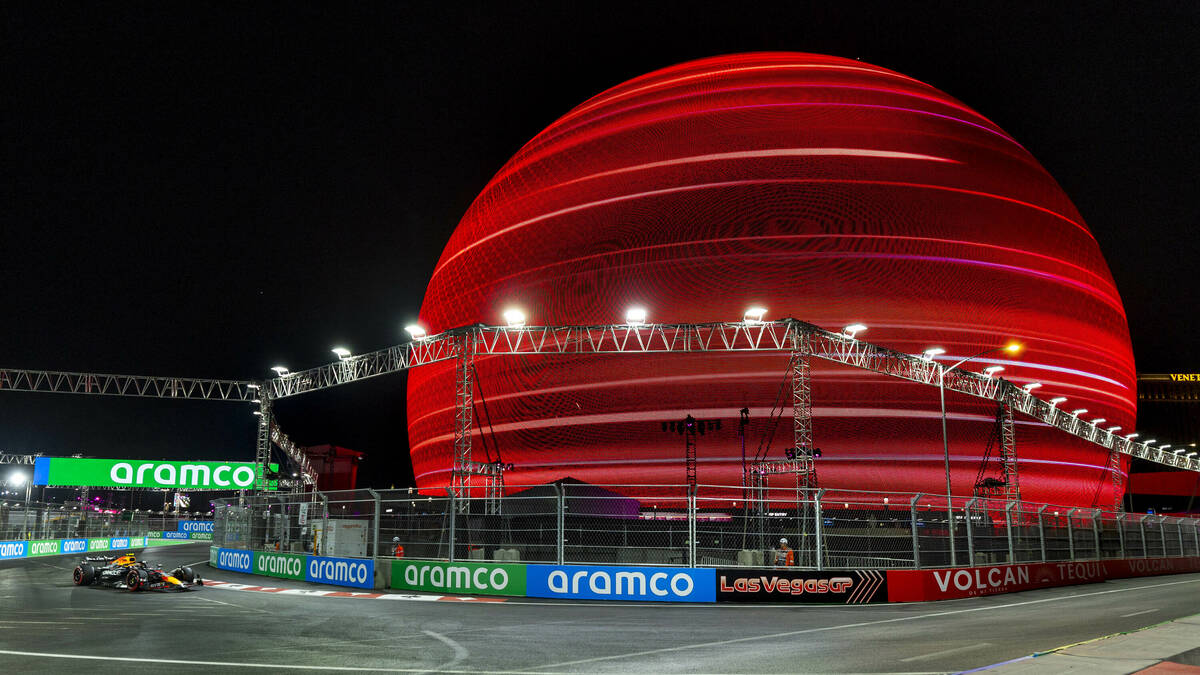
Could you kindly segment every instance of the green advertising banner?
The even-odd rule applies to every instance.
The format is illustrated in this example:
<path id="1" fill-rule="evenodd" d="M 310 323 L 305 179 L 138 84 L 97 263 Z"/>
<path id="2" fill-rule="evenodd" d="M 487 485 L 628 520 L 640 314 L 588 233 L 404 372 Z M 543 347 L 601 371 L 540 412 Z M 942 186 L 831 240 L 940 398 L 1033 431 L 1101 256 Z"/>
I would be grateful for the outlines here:
<path id="1" fill-rule="evenodd" d="M 60 540 L 44 540 L 34 541 L 30 543 L 29 556 L 35 556 L 54 555 L 60 553 Z"/>
<path id="2" fill-rule="evenodd" d="M 165 488 L 180 490 L 235 490 L 253 488 L 257 478 L 255 464 L 246 462 L 173 461 L 124 460 L 38 457 L 35 461 L 33 485 L 64 486 Z M 271 480 L 268 489 L 277 490 L 277 481 Z M 270 464 L 269 469 L 277 472 L 278 464 Z"/>
<path id="3" fill-rule="evenodd" d="M 152 532 L 147 532 L 146 537 L 149 539 L 161 539 L 164 534 L 160 531 L 150 531 Z"/>
<path id="4" fill-rule="evenodd" d="M 281 553 L 254 552 L 253 573 L 282 578 L 301 580 L 305 580 L 305 565 L 307 556 Z"/>
<path id="5" fill-rule="evenodd" d="M 192 540 L 204 540 L 211 541 L 213 537 L 212 533 L 198 532 L 191 532 L 188 537 Z"/>
<path id="6" fill-rule="evenodd" d="M 107 550 L 110 548 L 110 538 L 100 538 L 98 539 L 88 539 L 88 552 Z"/>
<path id="7" fill-rule="evenodd" d="M 210 546 L 210 550 L 209 565 L 213 567 L 217 567 L 219 549 L 218 547 Z"/>
<path id="8" fill-rule="evenodd" d="M 422 561 L 407 561 L 397 560 L 392 563 L 391 587 L 396 589 L 448 593 L 526 596 L 526 564 L 492 564 Z"/>

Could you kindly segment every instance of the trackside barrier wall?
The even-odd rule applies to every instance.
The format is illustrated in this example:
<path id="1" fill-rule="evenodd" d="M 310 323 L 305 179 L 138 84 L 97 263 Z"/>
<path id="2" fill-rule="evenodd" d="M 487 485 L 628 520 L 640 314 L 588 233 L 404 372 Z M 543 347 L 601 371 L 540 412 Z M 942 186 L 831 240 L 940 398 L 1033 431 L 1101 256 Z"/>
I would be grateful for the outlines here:
<path id="1" fill-rule="evenodd" d="M 113 551 L 148 547 L 156 544 L 144 537 L 83 538 L 25 541 L 0 541 L 0 560 L 57 555 L 80 554 Z"/>
<path id="2" fill-rule="evenodd" d="M 1137 558 L 1131 559 L 1078 562 L 1038 563 L 968 568 L 929 570 L 891 570 L 887 572 L 888 599 L 892 602 L 906 602 L 940 600 L 1000 594 L 1042 588 L 1103 582 L 1111 579 L 1195 572 L 1200 572 L 1200 558 Z"/>
<path id="3" fill-rule="evenodd" d="M 209 565 L 215 568 L 238 572 L 301 580 L 317 583 L 371 589 L 376 587 L 375 561 L 371 559 L 318 556 L 251 551 L 219 547 L 210 547 Z"/>

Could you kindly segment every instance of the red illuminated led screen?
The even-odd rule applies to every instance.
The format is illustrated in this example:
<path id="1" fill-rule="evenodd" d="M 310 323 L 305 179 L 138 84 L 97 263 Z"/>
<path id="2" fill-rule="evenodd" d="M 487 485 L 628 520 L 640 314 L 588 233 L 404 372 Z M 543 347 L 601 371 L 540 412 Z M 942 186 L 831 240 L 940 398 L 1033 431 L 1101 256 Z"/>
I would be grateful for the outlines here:
<path id="1" fill-rule="evenodd" d="M 767 308 L 767 319 L 791 316 L 834 330 L 855 322 L 869 326 L 859 338 L 911 353 L 941 346 L 944 365 L 1014 339 L 1027 345 L 1017 357 L 1000 352 L 966 364 L 975 371 L 997 364 L 1014 384 L 1041 383 L 1040 398 L 1067 397 L 1060 407 L 1132 432 L 1135 418 L 1135 373 L 1123 304 L 1098 246 L 1070 199 L 1030 153 L 989 120 L 927 84 L 876 66 L 834 57 L 786 52 L 713 57 L 660 70 L 611 88 L 567 113 L 523 147 L 483 189 L 451 237 L 433 273 L 419 317 L 430 334 L 473 323 L 502 324 L 502 310 L 520 307 L 531 325 L 619 324 L 630 306 L 646 307 L 649 322 L 737 321 L 752 304 Z M 505 475 L 508 485 L 542 483 L 566 476 L 594 483 L 684 483 L 683 440 L 660 427 L 687 414 L 723 422 L 699 442 L 699 483 L 740 484 L 739 408 L 752 410 L 746 443 L 752 455 L 770 430 L 769 416 L 787 367 L 785 354 L 685 355 L 479 358 L 475 460 L 498 449 L 516 467 Z M 813 435 L 822 487 L 945 493 L 938 390 L 828 363 L 813 361 Z M 1023 498 L 1062 504 L 1113 504 L 1106 451 L 1018 416 L 1016 432 Z M 448 485 L 453 453 L 455 373 L 452 362 L 414 369 L 409 376 L 408 416 L 412 457 L 419 487 Z M 969 495 L 994 421 L 994 404 L 953 394 L 947 400 L 955 493 Z M 780 459 L 792 432 L 786 409 L 770 452 Z"/>

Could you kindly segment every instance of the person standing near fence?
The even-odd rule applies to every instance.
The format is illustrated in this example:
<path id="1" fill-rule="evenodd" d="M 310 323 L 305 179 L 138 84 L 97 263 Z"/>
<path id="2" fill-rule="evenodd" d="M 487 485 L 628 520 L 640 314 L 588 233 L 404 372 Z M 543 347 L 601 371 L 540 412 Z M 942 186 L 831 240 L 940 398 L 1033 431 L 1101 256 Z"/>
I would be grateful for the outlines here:
<path id="1" fill-rule="evenodd" d="M 788 546 L 788 542 L 786 538 L 779 539 L 779 545 L 774 554 L 774 567 L 794 566 L 794 551 Z"/>

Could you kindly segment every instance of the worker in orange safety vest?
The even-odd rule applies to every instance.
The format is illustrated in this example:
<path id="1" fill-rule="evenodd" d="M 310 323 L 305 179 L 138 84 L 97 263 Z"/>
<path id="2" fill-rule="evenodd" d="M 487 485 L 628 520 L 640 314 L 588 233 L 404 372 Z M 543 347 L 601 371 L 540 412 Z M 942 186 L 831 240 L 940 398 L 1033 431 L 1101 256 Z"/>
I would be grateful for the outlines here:
<path id="1" fill-rule="evenodd" d="M 778 567 L 783 566 L 794 566 L 794 551 L 788 546 L 788 542 L 786 538 L 779 539 L 779 547 L 775 550 L 774 561 L 774 566 Z"/>
<path id="2" fill-rule="evenodd" d="M 393 537 L 394 549 L 394 557 L 399 558 L 404 558 L 404 547 L 399 543 L 401 538 L 397 537 Z"/>

